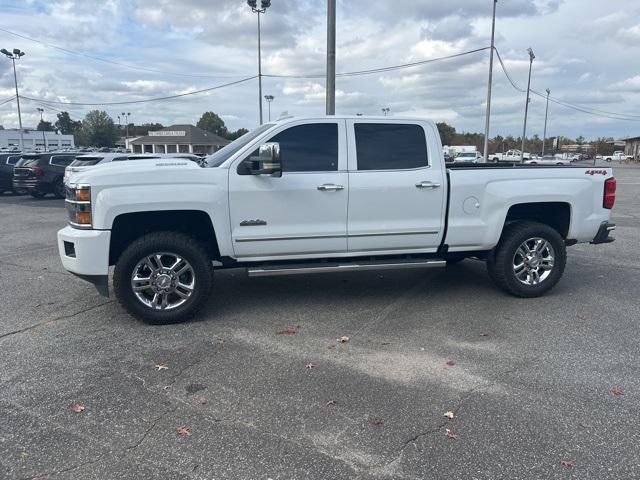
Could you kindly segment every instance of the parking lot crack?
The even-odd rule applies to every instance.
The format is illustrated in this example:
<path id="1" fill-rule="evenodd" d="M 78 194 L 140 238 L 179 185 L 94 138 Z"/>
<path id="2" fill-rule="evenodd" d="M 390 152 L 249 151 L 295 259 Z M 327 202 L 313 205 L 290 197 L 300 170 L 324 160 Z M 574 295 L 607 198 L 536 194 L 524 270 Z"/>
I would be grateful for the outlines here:
<path id="1" fill-rule="evenodd" d="M 116 302 L 114 300 L 110 300 L 100 304 L 85 308 L 79 311 L 70 314 L 64 315 L 51 319 L 47 319 L 32 325 L 16 330 L 2 334 L 0 334 L 0 340 L 36 329 L 42 326 L 60 321 L 61 320 L 69 319 L 81 314 L 94 310 L 108 304 Z"/>
<path id="2" fill-rule="evenodd" d="M 152 421 L 150 426 L 146 429 L 138 440 L 132 445 L 126 447 L 126 450 L 129 451 L 135 449 L 140 446 L 163 418 L 170 414 L 175 413 L 178 408 L 178 405 L 174 405 L 172 408 L 168 409 L 160 415 L 158 416 Z"/>

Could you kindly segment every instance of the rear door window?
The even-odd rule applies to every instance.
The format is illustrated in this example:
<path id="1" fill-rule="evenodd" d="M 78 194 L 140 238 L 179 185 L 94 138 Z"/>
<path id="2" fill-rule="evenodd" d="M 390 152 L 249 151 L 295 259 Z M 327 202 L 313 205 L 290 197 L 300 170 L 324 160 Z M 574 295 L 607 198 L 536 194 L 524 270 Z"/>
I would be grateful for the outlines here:
<path id="1" fill-rule="evenodd" d="M 40 158 L 38 157 L 34 157 L 28 158 L 30 157 L 24 158 L 23 156 L 23 161 L 21 165 L 20 166 L 28 168 L 31 167 L 35 167 L 39 165 Z"/>
<path id="2" fill-rule="evenodd" d="M 375 170 L 391 170 L 414 169 L 428 166 L 428 157 L 425 132 L 421 126 L 413 124 L 399 124 L 362 123 L 354 124 L 357 156 L 358 171 Z"/>
<path id="3" fill-rule="evenodd" d="M 50 164 L 56 166 L 64 167 L 68 166 L 73 162 L 74 158 L 73 156 L 63 156 L 55 155 L 50 158 Z"/>
<path id="4" fill-rule="evenodd" d="M 16 156 L 11 156 L 7 157 L 6 162 L 7 165 L 14 165 L 14 167 L 20 158 L 20 156 L 18 155 Z"/>
<path id="5" fill-rule="evenodd" d="M 76 158 L 72 163 L 71 161 L 70 166 L 74 167 L 77 166 L 90 166 L 95 165 L 102 161 L 104 157 L 86 157 L 84 158 Z"/>

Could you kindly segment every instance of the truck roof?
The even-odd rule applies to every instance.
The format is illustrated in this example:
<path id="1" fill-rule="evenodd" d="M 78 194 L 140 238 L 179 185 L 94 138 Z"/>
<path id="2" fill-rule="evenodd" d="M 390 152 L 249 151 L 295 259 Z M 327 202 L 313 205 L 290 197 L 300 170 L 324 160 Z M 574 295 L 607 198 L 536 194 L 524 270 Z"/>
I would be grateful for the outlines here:
<path id="1" fill-rule="evenodd" d="M 265 123 L 278 124 L 284 124 L 298 121 L 311 120 L 324 120 L 329 119 L 340 120 L 344 120 L 348 119 L 353 120 L 368 120 L 392 122 L 404 121 L 415 122 L 424 122 L 435 125 L 434 121 L 425 118 L 415 117 L 381 116 L 364 115 L 320 115 L 316 116 L 286 116 L 270 122 Z"/>

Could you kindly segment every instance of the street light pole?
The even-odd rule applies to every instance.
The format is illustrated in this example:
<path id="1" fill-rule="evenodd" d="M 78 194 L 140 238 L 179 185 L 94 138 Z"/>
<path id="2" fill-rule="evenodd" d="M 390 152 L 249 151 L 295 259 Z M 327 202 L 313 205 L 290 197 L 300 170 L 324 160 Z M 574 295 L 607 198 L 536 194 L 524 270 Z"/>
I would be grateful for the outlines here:
<path id="1" fill-rule="evenodd" d="M 24 152 L 24 145 L 23 130 L 21 118 L 21 113 L 19 97 L 18 88 L 15 60 L 20 58 L 26 54 L 18 49 L 13 49 L 13 52 L 9 52 L 9 51 L 3 48 L 0 52 L 12 60 L 13 66 L 15 88 L 18 113 L 19 124 L 20 134 L 20 150 Z"/>
<path id="2" fill-rule="evenodd" d="M 388 107 L 384 107 L 383 109 L 382 107 L 382 111 L 385 117 L 386 116 L 387 116 L 390 111 L 390 108 Z"/>
<path id="3" fill-rule="evenodd" d="M 42 132 L 43 140 L 44 151 L 47 151 L 46 139 L 45 134 L 43 118 L 44 109 L 39 107 L 38 106 L 37 110 L 40 114 L 42 128 L 43 128 Z"/>
<path id="4" fill-rule="evenodd" d="M 549 103 L 550 89 L 546 88 L 547 96 L 546 104 L 545 119 L 544 128 L 543 141 L 542 152 L 542 156 L 544 156 L 545 150 L 546 139 L 547 129 L 547 123 L 548 117 Z"/>
<path id="5" fill-rule="evenodd" d="M 271 103 L 274 99 L 274 96 L 272 95 L 265 95 L 264 97 L 268 104 L 268 120 L 270 123 L 271 119 Z"/>
<path id="6" fill-rule="evenodd" d="M 524 159 L 524 154 L 526 133 L 527 123 L 528 110 L 530 98 L 531 77 L 532 71 L 532 64 L 535 57 L 533 50 L 529 47 L 528 51 L 530 59 L 529 75 L 528 79 L 527 94 L 526 98 L 525 111 L 523 133 L 522 138 L 521 161 L 525 160 Z"/>
<path id="7" fill-rule="evenodd" d="M 492 88 L 493 66 L 495 42 L 495 34 L 496 12 L 497 4 L 498 0 L 494 0 L 493 5 L 492 27 L 491 40 L 490 58 L 487 103 L 486 112 L 485 129 L 484 148 L 483 153 L 485 161 L 487 163 L 488 155 L 490 125 L 491 102 L 492 96 Z"/>
<path id="8" fill-rule="evenodd" d="M 328 0 L 327 23 L 327 56 L 326 79 L 326 115 L 335 115 L 335 102 L 336 76 L 336 0 Z"/>
<path id="9" fill-rule="evenodd" d="M 122 112 L 122 117 L 125 121 L 125 129 L 126 133 L 125 142 L 125 149 L 128 149 L 128 144 L 127 146 L 128 141 L 129 123 L 128 119 L 131 114 L 130 112 L 124 113 L 126 112 Z"/>
<path id="10" fill-rule="evenodd" d="M 261 24 L 260 15 L 265 14 L 267 9 L 271 6 L 271 0 L 261 0 L 261 8 L 257 8 L 257 0 L 247 0 L 247 4 L 251 7 L 252 12 L 257 14 L 258 20 L 258 78 L 259 90 L 258 94 L 259 104 L 259 117 L 260 125 L 263 125 L 263 115 L 262 92 L 262 81 L 261 58 Z"/>

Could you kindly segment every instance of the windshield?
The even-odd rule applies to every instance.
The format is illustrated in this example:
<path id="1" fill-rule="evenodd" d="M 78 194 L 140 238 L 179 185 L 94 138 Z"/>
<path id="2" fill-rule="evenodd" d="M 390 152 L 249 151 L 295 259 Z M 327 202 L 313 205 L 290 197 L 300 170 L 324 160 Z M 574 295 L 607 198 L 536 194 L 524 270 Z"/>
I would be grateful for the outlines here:
<path id="1" fill-rule="evenodd" d="M 466 153 L 461 153 L 457 156 L 460 157 L 474 157 L 477 155 L 474 153 L 470 153 L 464 152 Z"/>
<path id="2" fill-rule="evenodd" d="M 206 166 L 209 167 L 217 167 L 221 165 L 232 156 L 256 138 L 274 126 L 274 124 L 266 124 L 252 131 L 247 133 L 224 147 L 213 154 L 205 158 Z"/>
<path id="3" fill-rule="evenodd" d="M 70 165 L 71 167 L 80 166 L 90 166 L 98 164 L 103 158 L 104 157 L 87 157 L 85 158 L 76 158 Z"/>

